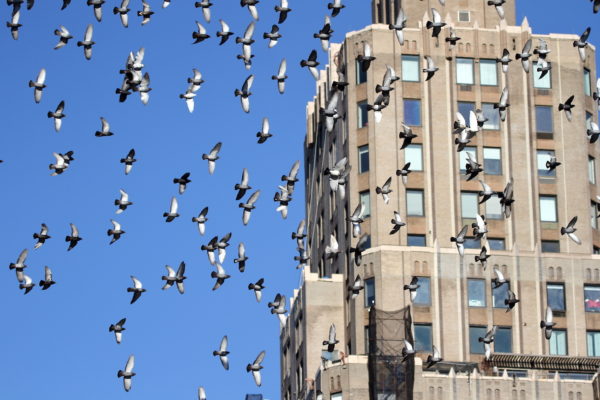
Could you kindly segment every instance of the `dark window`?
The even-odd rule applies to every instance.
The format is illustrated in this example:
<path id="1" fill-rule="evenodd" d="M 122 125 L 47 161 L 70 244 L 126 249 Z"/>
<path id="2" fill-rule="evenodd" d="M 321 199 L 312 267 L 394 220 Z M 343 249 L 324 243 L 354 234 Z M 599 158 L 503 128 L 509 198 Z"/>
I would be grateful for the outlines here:
<path id="1" fill-rule="evenodd" d="M 553 116 L 552 107 L 548 106 L 535 106 L 536 130 L 539 138 L 552 138 L 553 130 Z"/>
<path id="2" fill-rule="evenodd" d="M 585 312 L 600 312 L 600 286 L 584 285 L 584 294 Z"/>
<path id="3" fill-rule="evenodd" d="M 508 297 L 508 291 L 510 288 L 510 282 L 507 281 L 506 283 L 497 288 L 494 288 L 494 284 L 492 282 L 492 292 L 493 308 L 505 308 L 506 306 L 504 302 Z"/>
<path id="4" fill-rule="evenodd" d="M 425 235 L 413 234 L 408 234 L 407 237 L 407 245 L 410 246 L 422 246 L 422 247 L 426 246 L 426 240 Z"/>
<path id="5" fill-rule="evenodd" d="M 502 168 L 501 149 L 493 147 L 484 147 L 483 151 L 484 159 L 484 173 L 488 175 L 502 175 Z"/>
<path id="6" fill-rule="evenodd" d="M 469 326 L 469 333 L 470 353 L 475 354 L 484 354 L 484 346 L 483 342 L 479 342 L 479 338 L 485 336 L 487 332 L 487 328 L 484 326 Z"/>
<path id="7" fill-rule="evenodd" d="M 505 240 L 501 238 L 488 238 L 487 240 L 490 250 L 505 250 Z"/>
<path id="8" fill-rule="evenodd" d="M 370 278 L 365 280 L 365 307 L 370 307 L 374 305 L 375 305 L 375 282 L 374 278 Z"/>
<path id="9" fill-rule="evenodd" d="M 560 251 L 560 245 L 559 241 L 546 240 L 542 240 L 541 244 L 542 246 L 541 250 L 545 253 L 559 253 Z"/>
<path id="10" fill-rule="evenodd" d="M 547 283 L 547 305 L 551 307 L 553 311 L 565 311 L 566 307 L 565 306 L 565 301 L 564 284 L 560 283 Z"/>
<path id="11" fill-rule="evenodd" d="M 417 294 L 413 302 L 414 304 L 419 305 L 431 305 L 430 296 L 430 277 L 418 277 L 418 283 L 420 287 L 417 290 Z"/>
<path id="12" fill-rule="evenodd" d="M 368 125 L 368 111 L 367 107 L 368 105 L 367 101 L 362 101 L 357 104 L 357 116 L 358 128 L 360 128 L 364 127 Z"/>
<path id="13" fill-rule="evenodd" d="M 365 145 L 363 146 L 358 147 L 359 165 L 359 173 L 369 172 L 369 149 L 368 145 Z"/>
<path id="14" fill-rule="evenodd" d="M 483 129 L 488 130 L 500 130 L 500 116 L 498 110 L 494 108 L 494 103 L 482 103 L 482 110 L 484 117 L 488 120 L 483 124 Z"/>
<path id="15" fill-rule="evenodd" d="M 469 249 L 477 249 L 481 248 L 481 242 L 478 238 L 477 240 L 473 237 L 467 237 L 466 239 L 465 237 L 464 248 Z"/>
<path id="16" fill-rule="evenodd" d="M 414 324 L 414 335 L 415 345 L 414 347 L 416 351 L 427 352 L 431 352 L 433 343 L 432 342 L 432 328 L 431 324 Z"/>
<path id="17" fill-rule="evenodd" d="M 367 73 L 362 67 L 362 63 L 358 60 L 356 60 L 356 83 L 357 85 L 363 83 L 367 81 Z"/>
<path id="18" fill-rule="evenodd" d="M 421 101 L 418 99 L 404 99 L 403 103 L 404 105 L 404 124 L 411 126 L 421 126 Z"/>
<path id="19" fill-rule="evenodd" d="M 511 327 L 498 327 L 495 337 L 494 344 L 494 352 L 499 353 L 512 353 L 512 331 Z"/>
<path id="20" fill-rule="evenodd" d="M 485 307 L 486 305 L 485 280 L 481 279 L 468 279 L 468 301 L 469 307 Z"/>

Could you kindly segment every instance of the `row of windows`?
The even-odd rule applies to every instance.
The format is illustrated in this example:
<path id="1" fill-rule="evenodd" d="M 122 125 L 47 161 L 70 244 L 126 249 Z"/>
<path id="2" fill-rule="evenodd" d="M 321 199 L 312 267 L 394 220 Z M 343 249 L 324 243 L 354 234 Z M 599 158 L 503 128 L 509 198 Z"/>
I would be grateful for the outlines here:
<path id="1" fill-rule="evenodd" d="M 420 99 L 410 99 L 407 98 L 403 99 L 404 113 L 404 123 L 409 126 L 421 126 L 421 103 Z M 368 126 L 368 102 L 365 100 L 357 103 L 357 127 L 362 128 Z"/>

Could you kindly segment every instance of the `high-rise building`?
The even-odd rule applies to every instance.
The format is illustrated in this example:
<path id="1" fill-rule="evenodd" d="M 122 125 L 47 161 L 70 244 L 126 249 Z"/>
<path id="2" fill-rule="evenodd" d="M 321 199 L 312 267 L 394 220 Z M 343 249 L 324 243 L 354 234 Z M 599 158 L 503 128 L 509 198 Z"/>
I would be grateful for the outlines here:
<path id="1" fill-rule="evenodd" d="M 589 44 L 584 62 L 572 42 L 579 37 L 560 34 L 534 35 L 526 20 L 516 26 L 515 0 L 504 3 L 505 20 L 484 0 L 447 1 L 444 7 L 436 0 L 404 1 L 403 10 L 408 19 L 403 46 L 387 25 L 396 21 L 400 0 L 373 0 L 373 25 L 347 34 L 342 44 L 331 44 L 326 71 L 322 71 L 314 100 L 308 104 L 305 161 L 307 239 L 305 246 L 311 259 L 291 300 L 289 317 L 281 332 L 281 399 L 313 399 L 321 392 L 324 399 L 600 399 L 600 384 L 595 374 L 600 364 L 600 237 L 597 219 L 598 144 L 591 144 L 585 132 L 591 121 L 597 121 L 597 105 L 592 96 L 596 84 L 595 48 Z M 461 152 L 457 152 L 453 124 L 459 112 L 469 121 L 470 110 L 481 110 L 487 121 Z M 532 52 L 543 40 L 548 44 L 550 72 L 540 79 L 537 55 L 531 57 L 528 74 L 516 56 L 531 38 Z M 498 193 L 511 181 L 515 196 L 511 216 L 505 217 L 496 194 L 480 205 L 480 179 Z M 365 205 L 362 261 L 356 266 L 351 250 L 358 242 L 347 219 L 360 202 Z M 398 76 L 379 123 L 370 107 L 376 100 L 388 65 Z M 347 157 L 346 176 L 341 178 L 342 190 L 333 191 L 324 171 Z M 426 26 L 434 7 L 447 25 L 436 40 Z M 339 98 L 334 129 L 328 132 L 324 110 L 336 92 Z M 485 216 L 488 232 L 483 240 L 474 240 L 471 227 L 477 214 Z M 550 305 L 556 323 L 550 340 L 545 339 L 540 323 Z M 490 358 L 485 360 L 483 344 L 477 340 L 495 325 L 497 329 Z M 451 240 L 465 224 L 469 226 L 463 258 Z M 484 170 L 468 182 L 464 171 L 468 153 Z M 338 353 L 323 352 L 331 324 L 336 327 Z M 509 93 L 507 118 L 503 122 L 495 105 L 506 87 Z M 579 246 L 560 231 L 576 215 Z M 403 362 L 400 353 L 406 337 L 417 349 L 416 358 Z M 557 107 L 571 95 L 575 96 L 572 121 Z M 410 145 L 401 150 L 403 123 L 417 135 Z M 428 369 L 425 361 L 435 345 L 444 360 Z M 426 55 L 432 58 L 439 70 L 425 82 Z M 354 299 L 348 289 L 359 274 L 365 287 Z M 364 71 L 364 43 L 369 44 L 376 59 Z M 392 177 L 388 204 L 375 191 Z M 404 288 L 416 275 L 420 287 L 414 300 Z M 508 313 L 505 303 L 509 288 L 521 301 Z M 507 48 L 511 61 L 507 74 L 496 61 Z M 407 225 L 390 235 L 395 210 Z M 487 269 L 474 259 L 484 245 L 488 250 Z M 395 173 L 409 161 L 411 170 L 406 183 Z M 327 254 L 331 234 L 338 241 L 340 252 Z M 452 49 L 447 40 L 451 26 L 460 39 Z M 562 164 L 551 172 L 545 167 L 552 155 Z M 506 284 L 494 287 L 495 269 L 505 276 Z M 348 81 L 343 91 L 332 87 L 333 81 Z"/>

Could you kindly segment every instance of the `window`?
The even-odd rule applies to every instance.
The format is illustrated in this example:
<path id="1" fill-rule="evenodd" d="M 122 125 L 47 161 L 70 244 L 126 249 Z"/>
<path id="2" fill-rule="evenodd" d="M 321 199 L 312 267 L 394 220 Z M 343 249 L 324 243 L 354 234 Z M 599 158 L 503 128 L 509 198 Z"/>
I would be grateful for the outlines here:
<path id="1" fill-rule="evenodd" d="M 566 311 L 565 303 L 564 284 L 560 283 L 547 283 L 547 305 L 551 307 L 553 311 Z"/>
<path id="2" fill-rule="evenodd" d="M 422 144 L 412 144 L 407 146 L 404 150 L 404 159 L 405 163 L 411 162 L 410 167 L 412 171 L 423 171 L 422 152 Z"/>
<path id="3" fill-rule="evenodd" d="M 364 173 L 369 171 L 369 150 L 368 145 L 366 145 L 358 147 L 358 154 L 359 158 L 358 163 L 359 174 Z"/>
<path id="4" fill-rule="evenodd" d="M 502 219 L 503 215 L 499 197 L 493 196 L 485 202 L 486 214 L 486 219 Z"/>
<path id="5" fill-rule="evenodd" d="M 584 91 L 585 95 L 590 96 L 591 96 L 591 75 L 589 70 L 585 68 L 584 69 Z"/>
<path id="6" fill-rule="evenodd" d="M 560 245 L 559 241 L 546 240 L 542 240 L 541 245 L 541 251 L 547 253 L 559 253 L 560 251 Z"/>
<path id="7" fill-rule="evenodd" d="M 479 240 L 477 240 L 473 237 L 467 237 L 465 238 L 464 247 L 466 249 L 479 249 L 481 246 L 481 241 Z"/>
<path id="8" fill-rule="evenodd" d="M 488 238 L 487 241 L 490 250 L 505 250 L 505 240 L 501 238 Z"/>
<path id="9" fill-rule="evenodd" d="M 587 129 L 591 129 L 591 124 L 593 121 L 593 114 L 590 113 L 586 111 L 586 127 Z"/>
<path id="10" fill-rule="evenodd" d="M 365 307 L 369 307 L 375 305 L 375 283 L 374 278 L 368 278 L 370 279 L 365 279 Z"/>
<path id="11" fill-rule="evenodd" d="M 426 246 L 426 239 L 425 235 L 415 234 L 408 234 L 407 237 L 407 245 L 410 246 L 419 246 L 423 247 Z"/>
<path id="12" fill-rule="evenodd" d="M 421 126 L 421 103 L 419 99 L 403 99 L 404 111 L 404 124 L 411 126 Z"/>
<path id="13" fill-rule="evenodd" d="M 457 84 L 469 85 L 473 85 L 474 81 L 473 76 L 473 59 L 467 58 L 456 58 L 456 74 Z"/>
<path id="14" fill-rule="evenodd" d="M 367 81 L 367 71 L 366 71 L 362 68 L 362 64 L 357 58 L 356 63 L 356 83 L 357 85 L 363 83 Z"/>
<path id="15" fill-rule="evenodd" d="M 553 116 L 552 111 L 552 107 L 546 106 L 535 106 L 536 130 L 539 138 L 552 138 L 553 128 L 553 122 L 552 120 Z"/>
<path id="16" fill-rule="evenodd" d="M 596 184 L 596 180 L 595 163 L 595 158 L 590 156 L 588 156 L 588 170 L 589 182 L 592 184 Z"/>
<path id="17" fill-rule="evenodd" d="M 549 341 L 550 349 L 550 355 L 567 355 L 567 334 L 566 330 L 553 329 L 552 335 Z"/>
<path id="18" fill-rule="evenodd" d="M 501 353 L 512 353 L 512 331 L 511 327 L 498 327 L 496 333 L 494 343 L 494 352 Z"/>
<path id="19" fill-rule="evenodd" d="M 461 192 L 461 214 L 462 218 L 474 219 L 478 213 L 478 196 L 477 192 Z"/>
<path id="20" fill-rule="evenodd" d="M 475 111 L 475 103 L 469 102 L 458 102 L 458 111 L 463 117 L 467 123 L 468 124 L 469 123 L 470 111 Z"/>
<path id="21" fill-rule="evenodd" d="M 598 222 L 597 215 L 598 205 L 595 201 L 591 201 L 590 208 L 590 219 L 591 225 L 593 229 L 598 229 Z"/>
<path id="22" fill-rule="evenodd" d="M 477 148 L 473 146 L 469 146 L 462 149 L 464 150 L 458 153 L 459 157 L 459 161 L 460 173 L 463 174 L 466 172 L 466 165 L 468 161 L 467 153 L 469 153 L 472 159 L 476 161 L 477 161 Z"/>
<path id="23" fill-rule="evenodd" d="M 557 222 L 556 196 L 540 196 L 539 200 L 540 206 L 540 216 L 541 222 Z"/>
<path id="24" fill-rule="evenodd" d="M 431 305 L 430 296 L 430 277 L 418 277 L 418 285 L 420 285 L 416 292 L 417 294 L 413 302 L 416 305 Z"/>
<path id="25" fill-rule="evenodd" d="M 469 307 L 486 307 L 485 284 L 485 280 L 481 279 L 468 279 L 467 283 L 468 289 L 468 303 Z"/>
<path id="26" fill-rule="evenodd" d="M 407 212 L 407 216 L 424 216 L 423 197 L 423 190 L 407 190 L 406 193 Z"/>
<path id="27" fill-rule="evenodd" d="M 492 296 L 493 304 L 492 304 L 494 308 L 505 308 L 506 306 L 504 301 L 508 298 L 508 291 L 510 288 L 510 282 L 507 281 L 506 283 L 495 289 L 492 282 Z"/>
<path id="28" fill-rule="evenodd" d="M 587 331 L 587 342 L 588 356 L 593 357 L 599 357 L 600 355 L 600 332 L 596 331 Z"/>
<path id="29" fill-rule="evenodd" d="M 498 82 L 497 81 L 497 65 L 496 60 L 487 60 L 481 59 L 479 65 L 480 63 L 480 84 L 490 86 L 497 86 Z"/>
<path id="30" fill-rule="evenodd" d="M 551 160 L 551 157 L 554 157 L 555 154 L 554 151 L 548 150 L 537 150 L 537 168 L 539 177 L 556 177 L 556 170 L 549 171 L 546 167 L 546 162 Z"/>
<path id="31" fill-rule="evenodd" d="M 364 250 L 371 248 L 371 236 L 368 234 L 367 234 L 365 239 L 360 247 L 361 252 L 362 251 L 366 251 Z"/>
<path id="32" fill-rule="evenodd" d="M 584 285 L 584 294 L 585 312 L 600 312 L 600 286 Z"/>
<path id="33" fill-rule="evenodd" d="M 469 334 L 470 354 L 484 354 L 484 346 L 483 342 L 479 342 L 479 337 L 485 337 L 488 329 L 484 326 L 469 326 Z"/>
<path id="34" fill-rule="evenodd" d="M 416 351 L 427 352 L 432 352 L 432 328 L 431 324 L 414 324 L 414 337 L 415 343 L 414 347 Z"/>
<path id="35" fill-rule="evenodd" d="M 360 128 L 364 127 L 368 125 L 368 111 L 367 107 L 368 105 L 367 101 L 362 101 L 357 104 L 357 114 L 358 128 Z"/>
<path id="36" fill-rule="evenodd" d="M 458 21 L 461 22 L 470 22 L 470 12 L 468 11 L 459 11 L 458 14 Z"/>
<path id="37" fill-rule="evenodd" d="M 366 218 L 370 216 L 370 194 L 369 190 L 364 191 L 359 193 L 360 198 L 360 202 L 364 205 L 364 209 L 363 218 Z"/>
<path id="38" fill-rule="evenodd" d="M 402 80 L 412 82 L 420 82 L 420 78 L 419 55 L 402 55 Z"/>
<path id="39" fill-rule="evenodd" d="M 552 73 L 551 69 L 541 80 L 540 78 L 541 72 L 537 72 L 537 62 L 533 62 L 533 68 L 532 72 L 533 82 L 534 88 L 541 89 L 550 89 L 551 87 L 551 79 Z"/>
<path id="40" fill-rule="evenodd" d="M 331 400 L 341 400 L 343 399 L 342 394 L 342 392 L 337 392 L 339 393 L 332 393 L 331 396 Z"/>
<path id="41" fill-rule="evenodd" d="M 593 245 L 593 250 L 592 254 L 600 254 L 600 247 L 594 246 Z"/>
<path id="42" fill-rule="evenodd" d="M 482 103 L 482 110 L 484 117 L 488 119 L 483 125 L 483 129 L 488 130 L 500 130 L 500 116 L 498 110 L 493 108 L 494 104 L 492 103 Z"/>
<path id="43" fill-rule="evenodd" d="M 484 159 L 484 173 L 488 175 L 502 175 L 502 170 L 501 149 L 492 147 L 484 147 L 483 151 Z"/>

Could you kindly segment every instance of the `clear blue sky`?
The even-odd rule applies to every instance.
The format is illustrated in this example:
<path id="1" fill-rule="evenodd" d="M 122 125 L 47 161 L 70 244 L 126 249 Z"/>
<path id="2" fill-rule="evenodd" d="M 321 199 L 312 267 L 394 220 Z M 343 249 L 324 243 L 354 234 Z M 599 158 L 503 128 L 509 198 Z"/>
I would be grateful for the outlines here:
<path id="1" fill-rule="evenodd" d="M 1 221 L 0 226 L 1 253 L 6 267 L 0 288 L 2 330 L 0 370 L 2 398 L 17 399 L 196 398 L 197 387 L 203 384 L 210 399 L 237 399 L 248 393 L 263 393 L 267 399 L 279 399 L 278 319 L 270 314 L 266 305 L 278 291 L 289 295 L 300 279 L 293 260 L 295 246 L 289 235 L 304 215 L 304 190 L 299 182 L 287 221 L 281 218 L 272 199 L 280 178 L 301 155 L 305 129 L 305 104 L 314 94 L 315 80 L 298 64 L 313 48 L 319 50 L 319 61 L 326 58 L 313 34 L 320 29 L 327 11 L 325 0 L 290 0 L 292 12 L 281 26 L 282 40 L 271 50 L 262 36 L 276 21 L 275 0 L 264 0 L 258 5 L 260 17 L 255 34 L 251 114 L 244 114 L 233 92 L 249 74 L 235 57 L 241 48 L 232 41 L 218 47 L 215 35 L 220 17 L 226 20 L 236 34 L 242 34 L 252 17 L 237 1 L 215 0 L 210 24 L 205 23 L 192 1 L 174 0 L 166 10 L 160 7 L 162 1 L 148 0 L 156 13 L 144 28 L 135 14 L 142 1 L 131 0 L 130 27 L 125 29 L 111 10 L 117 0 L 106 1 L 102 23 L 95 21 L 92 9 L 78 0 L 60 12 L 61 1 L 37 1 L 32 11 L 22 10 L 20 39 L 13 42 L 8 28 L 2 27 L 0 43 L 3 59 L 1 76 L 3 124 L 0 140 Z M 598 15 L 593 15 L 589 1 L 546 1 L 542 12 L 538 2 L 520 0 L 518 21 L 526 14 L 535 33 L 579 33 L 592 25 L 591 43 L 598 43 Z M 143 107 L 137 94 L 121 105 L 115 94 L 127 53 L 146 47 L 145 69 L 152 79 L 149 105 Z M 233 277 L 214 293 L 207 256 L 198 248 L 212 237 L 232 231 L 233 235 L 224 267 Z M 46 265 L 52 267 L 57 284 L 44 293 L 38 287 L 24 297 L 9 266 L 24 248 L 30 248 L 27 273 L 37 284 Z M 341 41 L 343 33 L 370 24 L 370 1 L 352 0 L 333 22 L 334 41 Z M 249 170 L 251 185 L 263 191 L 248 226 L 243 226 L 233 187 L 245 166 Z M 175 267 L 183 260 L 187 263 L 186 294 L 160 290 L 166 263 Z M 197 95 L 195 112 L 191 115 L 178 95 L 187 89 L 187 79 L 193 67 L 200 69 L 206 82 Z M 53 161 L 52 152 L 65 152 L 73 149 L 76 159 L 62 176 L 51 177 L 47 166 Z M 116 375 L 132 352 L 137 358 L 132 392 L 126 393 Z M 211 354 L 224 334 L 229 335 L 231 368 L 227 373 Z M 244 366 L 266 349 L 262 388 L 257 388 Z M 284 96 L 279 95 L 271 78 L 283 57 L 287 57 L 289 78 Z M 41 104 L 35 104 L 28 84 L 43 66 L 48 74 Z M 84 60 L 83 49 L 75 47 L 89 22 L 95 26 L 92 61 Z M 220 140 L 223 144 L 215 174 L 211 177 L 201 156 Z M 65 99 L 67 117 L 60 133 L 55 133 L 47 114 Z M 127 291 L 133 273 L 149 291 L 133 306 Z M 200 237 L 191 220 L 205 205 L 210 207 L 206 236 Z M 181 217 L 167 225 L 161 217 L 173 195 L 178 195 Z M 76 37 L 62 50 L 52 50 L 58 39 L 51 33 L 62 24 Z M 68 254 L 64 237 L 73 221 L 85 239 Z M 49 226 L 51 238 L 40 250 L 33 250 L 33 235 L 44 221 Z M 273 138 L 258 146 L 255 135 L 264 116 L 270 117 Z M 123 187 L 135 204 L 119 216 L 115 215 L 114 201 Z M 243 275 L 233 263 L 239 241 L 245 242 L 249 260 Z M 117 346 L 107 326 L 127 316 L 123 343 Z M 213 37 L 201 44 L 191 45 L 196 20 L 201 21 Z M 113 217 L 127 233 L 111 247 L 106 232 Z M 127 177 L 119 160 L 134 146 L 139 161 Z M 246 285 L 265 277 L 264 301 L 258 305 Z M 115 137 L 95 138 L 100 115 L 108 119 Z M 172 179 L 190 171 L 192 182 L 180 197 Z M 0 6 L 1 21 L 10 20 L 10 7 Z"/>

